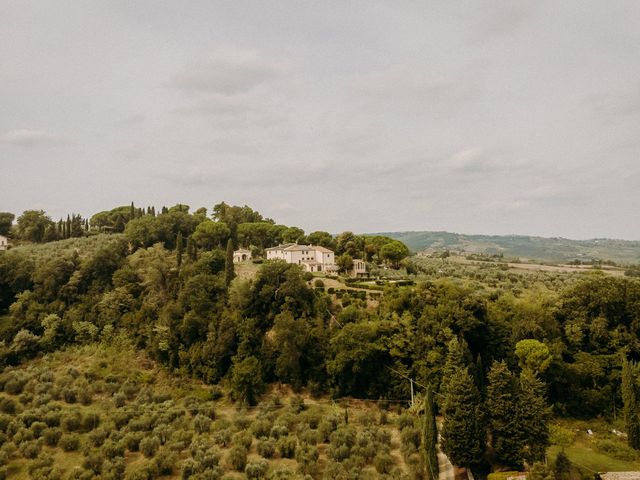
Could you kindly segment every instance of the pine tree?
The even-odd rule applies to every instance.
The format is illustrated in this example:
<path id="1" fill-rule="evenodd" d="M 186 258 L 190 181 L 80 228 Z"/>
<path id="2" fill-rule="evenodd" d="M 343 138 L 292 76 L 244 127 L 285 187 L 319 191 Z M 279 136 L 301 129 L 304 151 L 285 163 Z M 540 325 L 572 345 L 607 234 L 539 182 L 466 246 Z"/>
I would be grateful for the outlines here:
<path id="1" fill-rule="evenodd" d="M 183 237 L 181 232 L 178 232 L 176 240 L 176 251 L 177 261 L 178 267 L 180 267 L 182 262 L 182 258 L 184 249 L 183 241 Z"/>
<path id="2" fill-rule="evenodd" d="M 635 449 L 640 449 L 640 419 L 638 409 L 638 390 L 635 372 L 638 366 L 624 358 L 622 368 L 622 395 L 624 410 L 625 427 L 627 431 L 627 441 L 629 446 Z"/>
<path id="3" fill-rule="evenodd" d="M 549 415 L 545 400 L 545 386 L 530 368 L 525 368 L 521 373 L 520 378 L 518 406 L 516 415 L 519 437 L 522 447 L 522 457 L 530 464 L 544 460 L 546 449 L 549 445 L 548 417 Z"/>
<path id="4" fill-rule="evenodd" d="M 522 466 L 522 446 L 520 442 L 519 427 L 517 420 L 518 396 L 518 388 L 516 380 L 504 361 L 500 362 L 494 362 L 487 376 L 488 381 L 485 406 L 488 417 L 487 425 L 492 447 L 495 451 L 499 463 L 512 469 L 519 470 Z"/>
<path id="5" fill-rule="evenodd" d="M 484 419 L 481 396 L 472 377 L 469 373 L 467 368 L 458 368 L 448 380 L 446 388 L 446 397 L 444 401 L 444 418 L 443 422 L 441 447 L 443 451 L 455 465 L 468 468 L 473 472 L 477 472 L 485 464 L 484 457 L 486 442 Z"/>
<path id="6" fill-rule="evenodd" d="M 226 254 L 225 267 L 225 279 L 228 286 L 231 282 L 235 276 L 233 258 L 234 251 L 233 242 L 230 237 L 227 242 Z"/>
<path id="7" fill-rule="evenodd" d="M 435 419 L 435 415 L 433 399 L 433 393 L 429 384 L 425 398 L 425 405 L 424 418 L 423 445 L 424 449 L 427 479 L 430 480 L 438 480 L 439 476 L 439 468 L 437 456 L 437 428 Z"/>

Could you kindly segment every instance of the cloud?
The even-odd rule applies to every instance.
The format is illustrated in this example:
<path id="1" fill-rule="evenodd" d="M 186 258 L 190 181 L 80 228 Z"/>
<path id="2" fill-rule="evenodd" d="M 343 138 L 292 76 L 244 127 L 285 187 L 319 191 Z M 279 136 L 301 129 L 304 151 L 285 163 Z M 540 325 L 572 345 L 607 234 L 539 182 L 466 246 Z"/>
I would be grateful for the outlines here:
<path id="1" fill-rule="evenodd" d="M 205 61 L 186 66 L 183 70 L 172 78 L 169 86 L 188 92 L 227 95 L 232 95 L 247 92 L 261 85 L 280 77 L 286 70 L 283 64 L 261 57 L 256 51 L 227 49 L 223 49 L 215 52 Z"/>
<path id="2" fill-rule="evenodd" d="M 69 143 L 69 139 L 64 137 L 39 130 L 23 129 L 15 129 L 0 135 L 0 144 L 4 144 L 25 147 L 32 147 L 50 145 L 56 145 Z"/>
<path id="3" fill-rule="evenodd" d="M 349 92 L 351 97 L 364 108 L 372 108 L 378 112 L 394 112 L 406 117 L 408 113 L 434 116 L 447 116 L 458 111 L 463 106 L 479 96 L 481 88 L 474 72 L 448 72 L 437 74 L 432 69 L 426 69 L 411 65 L 395 65 L 385 69 L 370 72 L 356 76 L 351 80 Z"/>
<path id="4" fill-rule="evenodd" d="M 471 34 L 470 39 L 472 42 L 483 41 L 498 37 L 512 35 L 522 28 L 530 16 L 533 8 L 531 3 L 524 2 L 520 2 L 509 0 L 495 0 L 481 4 L 474 12 L 473 21 L 476 25 Z"/>
<path id="5" fill-rule="evenodd" d="M 624 119 L 635 115 L 640 114 L 640 83 L 637 83 L 635 86 L 624 91 L 616 93 L 606 93 L 589 96 L 586 100 L 591 106 L 595 114 L 607 123 L 613 121 Z"/>

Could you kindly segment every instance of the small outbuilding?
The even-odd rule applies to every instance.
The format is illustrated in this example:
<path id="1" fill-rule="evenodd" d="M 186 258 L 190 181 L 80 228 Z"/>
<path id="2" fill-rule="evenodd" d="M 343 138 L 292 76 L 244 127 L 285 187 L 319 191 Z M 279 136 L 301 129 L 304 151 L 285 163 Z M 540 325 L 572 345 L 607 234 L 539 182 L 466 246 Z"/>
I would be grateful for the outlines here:
<path id="1" fill-rule="evenodd" d="M 251 260 L 252 258 L 251 251 L 246 249 L 240 249 L 235 251 L 234 250 L 233 259 L 234 263 L 239 263 Z"/>
<path id="2" fill-rule="evenodd" d="M 6 236 L 0 235 L 0 251 L 9 249 L 8 248 L 8 240 Z"/>

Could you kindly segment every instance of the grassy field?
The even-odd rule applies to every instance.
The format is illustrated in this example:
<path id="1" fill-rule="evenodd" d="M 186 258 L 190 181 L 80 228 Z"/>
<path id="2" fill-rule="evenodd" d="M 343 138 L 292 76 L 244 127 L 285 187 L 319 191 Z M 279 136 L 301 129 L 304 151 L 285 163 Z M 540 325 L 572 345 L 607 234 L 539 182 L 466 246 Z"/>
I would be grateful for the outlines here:
<path id="1" fill-rule="evenodd" d="M 554 440 L 554 426 L 559 427 L 571 441 L 565 443 L 565 452 L 571 462 L 585 473 L 625 471 L 640 471 L 640 453 L 629 448 L 626 444 L 626 436 L 613 433 L 614 429 L 618 430 L 623 427 L 619 421 L 614 423 L 599 419 L 585 421 L 557 420 L 552 427 L 552 440 Z M 553 462 L 562 448 L 557 442 L 548 449 L 549 459 Z M 591 430 L 592 434 L 588 434 L 587 430 Z"/>
<path id="2" fill-rule="evenodd" d="M 364 478 L 409 478 L 410 473 L 421 468 L 419 419 L 399 409 L 355 400 L 334 401 L 295 394 L 283 386 L 274 386 L 257 406 L 240 408 L 230 400 L 223 390 L 180 375 L 169 374 L 142 353 L 134 351 L 124 341 L 117 345 L 92 345 L 59 351 L 15 368 L 7 368 L 0 376 L 0 432 L 3 442 L 0 452 L 0 477 L 23 479 L 102 478 L 106 479 L 199 478 L 278 478 L 352 478 L 357 471 Z"/>

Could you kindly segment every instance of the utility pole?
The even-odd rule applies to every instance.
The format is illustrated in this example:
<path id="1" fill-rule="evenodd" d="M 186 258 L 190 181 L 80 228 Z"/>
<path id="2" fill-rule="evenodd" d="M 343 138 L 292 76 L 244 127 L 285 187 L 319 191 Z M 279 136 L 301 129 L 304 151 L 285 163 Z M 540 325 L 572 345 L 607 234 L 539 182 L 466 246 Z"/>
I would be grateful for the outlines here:
<path id="1" fill-rule="evenodd" d="M 411 405 L 413 408 L 414 404 L 414 392 L 413 379 L 410 378 L 411 396 Z"/>

